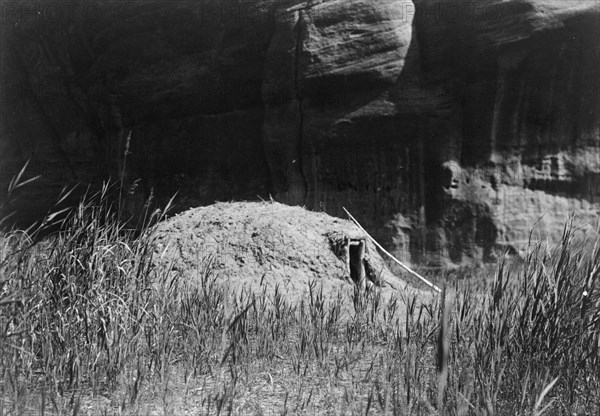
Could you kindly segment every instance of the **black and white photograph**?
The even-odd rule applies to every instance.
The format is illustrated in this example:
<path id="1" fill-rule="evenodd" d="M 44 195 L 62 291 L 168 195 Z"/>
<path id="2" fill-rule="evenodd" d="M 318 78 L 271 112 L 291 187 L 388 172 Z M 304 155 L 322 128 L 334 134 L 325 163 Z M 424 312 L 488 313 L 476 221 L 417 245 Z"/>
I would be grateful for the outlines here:
<path id="1" fill-rule="evenodd" d="M 0 0 L 0 415 L 207 415 L 600 416 L 600 0 Z"/>

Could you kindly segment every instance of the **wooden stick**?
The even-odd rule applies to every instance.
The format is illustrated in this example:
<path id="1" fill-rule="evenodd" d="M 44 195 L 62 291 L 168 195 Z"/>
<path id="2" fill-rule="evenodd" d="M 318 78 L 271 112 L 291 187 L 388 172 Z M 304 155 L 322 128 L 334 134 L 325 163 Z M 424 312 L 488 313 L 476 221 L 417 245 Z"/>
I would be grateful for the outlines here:
<path id="1" fill-rule="evenodd" d="M 396 258 L 379 244 L 358 222 L 349 212 L 344 206 L 343 209 L 351 220 L 363 231 L 376 246 L 398 264 L 405 270 L 410 274 L 420 280 L 428 286 L 438 292 L 441 292 L 441 289 L 411 269 Z"/>

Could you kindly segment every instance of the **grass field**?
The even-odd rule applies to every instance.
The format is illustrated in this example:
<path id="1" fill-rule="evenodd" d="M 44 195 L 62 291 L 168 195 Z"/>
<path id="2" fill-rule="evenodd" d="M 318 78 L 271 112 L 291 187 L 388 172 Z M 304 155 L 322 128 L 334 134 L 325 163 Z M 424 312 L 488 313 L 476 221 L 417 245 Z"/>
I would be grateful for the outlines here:
<path id="1" fill-rule="evenodd" d="M 308 297 L 291 304 L 282 292 L 236 293 L 218 282 L 208 257 L 198 283 L 185 281 L 167 266 L 155 266 L 151 227 L 144 227 L 141 233 L 128 233 L 113 213 L 99 202 L 84 202 L 61 222 L 61 232 L 38 239 L 36 230 L 7 232 L 0 237 L 0 414 L 246 414 L 251 415 L 294 414 L 499 415 L 600 415 L 600 247 L 596 245 L 591 255 L 573 240 L 572 226 L 567 225 L 562 241 L 554 247 L 537 246 L 516 270 L 502 263 L 484 286 L 468 279 L 449 285 L 442 295 L 425 300 L 407 290 L 385 301 L 377 291 L 324 293 L 318 282 L 311 282 Z"/>

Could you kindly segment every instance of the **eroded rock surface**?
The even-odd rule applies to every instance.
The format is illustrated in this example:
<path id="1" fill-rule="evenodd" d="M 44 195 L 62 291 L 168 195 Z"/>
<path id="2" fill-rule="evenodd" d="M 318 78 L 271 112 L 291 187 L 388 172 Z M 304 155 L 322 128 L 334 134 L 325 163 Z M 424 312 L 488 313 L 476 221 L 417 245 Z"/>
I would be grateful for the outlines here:
<path id="1" fill-rule="evenodd" d="M 211 1 L 135 1 L 120 3 L 106 0 L 94 3 L 94 10 L 68 2 L 52 8 L 38 1 L 3 4 L 2 60 L 3 99 L 0 150 L 3 189 L 22 162 L 31 158 L 31 174 L 43 174 L 43 178 L 26 190 L 17 206 L 24 221 L 44 213 L 63 184 L 78 181 L 96 184 L 109 175 L 133 186 L 128 207 L 134 213 L 149 194 L 162 201 L 179 189 L 181 209 L 222 200 L 268 197 L 341 216 L 346 206 L 372 234 L 399 257 L 421 263 L 446 264 L 495 259 L 504 247 L 518 249 L 540 217 L 535 238 L 558 237 L 567 212 L 574 209 L 583 225 L 596 226 L 600 204 L 600 9 L 596 0 L 443 1 L 435 0 Z"/>

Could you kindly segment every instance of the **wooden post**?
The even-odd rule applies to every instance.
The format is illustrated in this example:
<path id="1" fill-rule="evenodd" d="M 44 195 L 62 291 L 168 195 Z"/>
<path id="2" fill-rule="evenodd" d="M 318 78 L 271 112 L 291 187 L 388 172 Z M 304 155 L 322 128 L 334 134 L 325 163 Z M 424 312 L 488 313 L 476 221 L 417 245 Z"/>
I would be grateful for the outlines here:
<path id="1" fill-rule="evenodd" d="M 411 269 L 396 258 L 379 244 L 358 222 L 346 209 L 347 208 L 343 207 L 344 210 L 349 217 L 367 236 L 379 249 L 387 255 L 398 264 L 411 275 L 417 278 L 424 283 L 429 287 L 440 293 L 441 289 Z"/>

